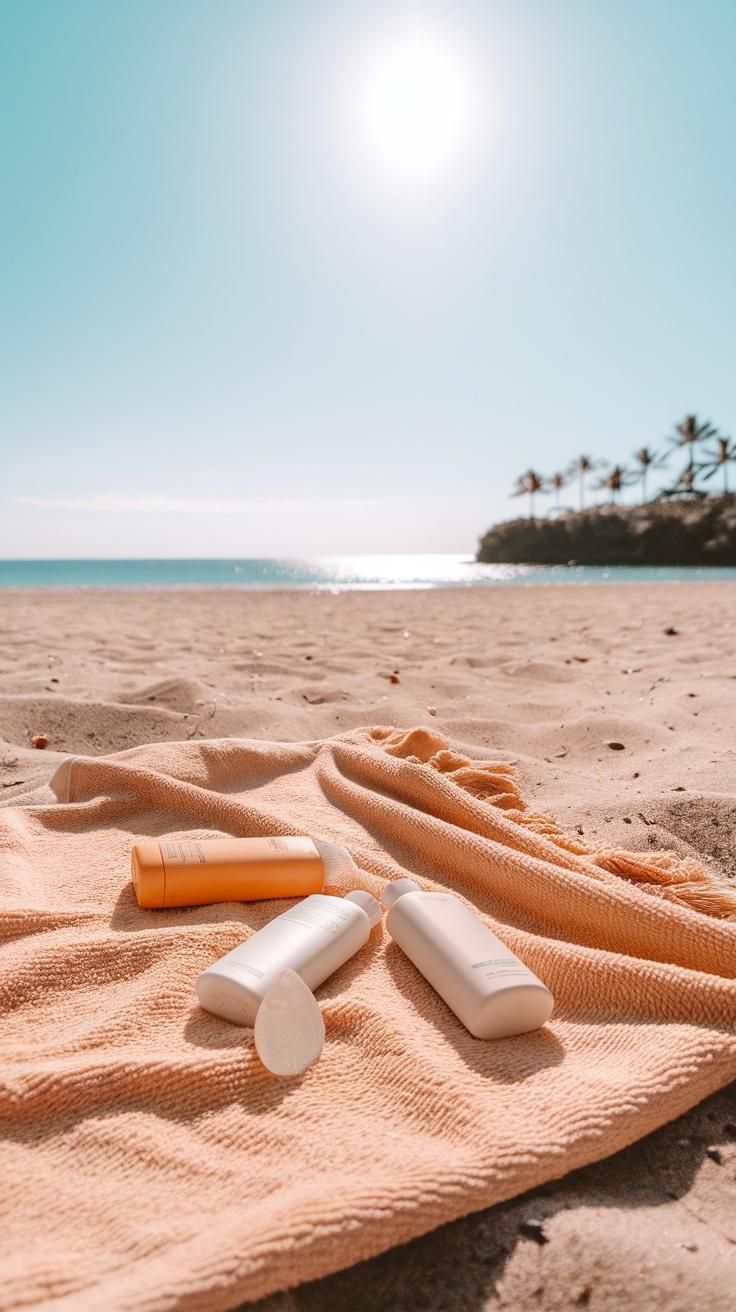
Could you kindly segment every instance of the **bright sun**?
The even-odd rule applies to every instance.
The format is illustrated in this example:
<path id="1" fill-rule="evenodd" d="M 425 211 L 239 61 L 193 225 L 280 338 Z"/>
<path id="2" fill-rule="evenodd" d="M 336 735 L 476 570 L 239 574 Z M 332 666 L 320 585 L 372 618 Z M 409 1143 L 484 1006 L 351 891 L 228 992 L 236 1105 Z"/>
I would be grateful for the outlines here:
<path id="1" fill-rule="evenodd" d="M 380 60 L 369 73 L 362 100 L 362 124 L 368 143 L 383 166 L 396 175 L 409 179 L 427 179 L 436 174 L 452 157 L 460 146 L 468 125 L 468 91 L 461 69 L 443 47 L 415 35 L 395 47 Z"/>

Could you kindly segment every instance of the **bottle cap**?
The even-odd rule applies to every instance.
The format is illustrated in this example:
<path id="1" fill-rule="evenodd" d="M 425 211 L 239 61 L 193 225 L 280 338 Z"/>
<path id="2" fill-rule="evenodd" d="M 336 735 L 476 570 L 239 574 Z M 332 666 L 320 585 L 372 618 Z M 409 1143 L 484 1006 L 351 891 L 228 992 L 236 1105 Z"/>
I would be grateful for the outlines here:
<path id="1" fill-rule="evenodd" d="M 380 922 L 382 918 L 382 912 L 381 905 L 372 895 L 365 891 L 361 890 L 355 890 L 345 895 L 345 900 L 349 900 L 360 906 L 367 914 L 372 928 Z"/>
<path id="2" fill-rule="evenodd" d="M 384 908 L 390 908 L 402 895 L 413 892 L 418 892 L 422 891 L 419 885 L 412 880 L 407 878 L 401 878 L 385 885 L 381 896 L 381 900 Z"/>
<path id="3" fill-rule="evenodd" d="M 134 845 L 131 854 L 131 876 L 139 906 L 143 908 L 161 908 L 164 904 L 165 876 L 164 864 L 159 843 L 147 842 Z"/>
<path id="4" fill-rule="evenodd" d="M 312 839 L 319 852 L 323 863 L 326 884 L 338 881 L 341 877 L 346 876 L 352 879 L 355 875 L 357 869 L 349 852 L 343 845 L 319 838 Z"/>

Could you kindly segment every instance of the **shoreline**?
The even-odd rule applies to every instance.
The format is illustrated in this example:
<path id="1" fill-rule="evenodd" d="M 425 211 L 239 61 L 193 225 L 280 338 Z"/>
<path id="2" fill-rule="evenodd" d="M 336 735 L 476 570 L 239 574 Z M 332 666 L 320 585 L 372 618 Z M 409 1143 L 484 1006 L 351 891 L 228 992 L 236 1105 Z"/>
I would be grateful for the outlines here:
<path id="1" fill-rule="evenodd" d="M 580 588 L 681 585 L 731 585 L 736 583 L 736 569 L 723 569 L 721 578 L 713 572 L 702 578 L 707 567 L 691 567 L 697 576 L 651 578 L 651 570 L 642 570 L 646 577 L 560 578 L 516 578 L 460 583 L 399 582 L 387 584 L 246 584 L 185 582 L 179 583 L 128 583 L 0 584 L 0 597 L 6 594 L 54 595 L 101 594 L 122 595 L 139 592 L 145 595 L 157 593 L 179 595 L 189 592 L 196 594 L 267 595 L 333 596 L 351 594 L 442 593 L 460 593 L 518 589 L 526 591 L 533 588 Z M 627 570 L 635 567 L 620 567 Z"/>

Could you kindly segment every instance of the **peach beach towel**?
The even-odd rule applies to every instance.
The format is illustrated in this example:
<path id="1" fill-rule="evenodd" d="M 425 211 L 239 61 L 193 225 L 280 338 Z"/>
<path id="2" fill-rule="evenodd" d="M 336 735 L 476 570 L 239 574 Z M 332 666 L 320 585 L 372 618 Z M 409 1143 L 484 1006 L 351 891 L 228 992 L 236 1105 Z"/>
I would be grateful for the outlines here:
<path id="1" fill-rule="evenodd" d="M 5 1199 L 0 1307 L 216 1312 L 341 1268 L 620 1149 L 736 1077 L 736 900 L 694 864 L 666 855 L 596 851 L 525 808 L 508 765 L 465 759 L 434 733 L 377 728 L 305 745 L 236 740 L 159 744 L 71 764 L 61 803 L 2 809 L 2 1189 Z M 130 844 L 147 836 L 174 833 L 195 836 L 305 833 L 347 843 L 359 867 L 359 885 L 378 896 L 385 881 L 405 875 L 465 897 L 554 992 L 557 1007 L 544 1031 L 495 1042 L 473 1040 L 380 927 L 368 945 L 317 991 L 328 1034 L 322 1060 L 302 1077 L 278 1081 L 258 1063 L 251 1033 L 199 1010 L 192 986 L 198 973 L 289 904 L 281 902 L 142 912 L 129 882 Z"/>

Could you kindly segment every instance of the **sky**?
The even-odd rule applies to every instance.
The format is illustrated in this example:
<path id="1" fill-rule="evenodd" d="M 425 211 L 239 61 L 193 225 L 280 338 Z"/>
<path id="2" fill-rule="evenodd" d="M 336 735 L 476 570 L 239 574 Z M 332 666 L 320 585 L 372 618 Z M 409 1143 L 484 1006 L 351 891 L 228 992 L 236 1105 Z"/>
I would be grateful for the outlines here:
<path id="1" fill-rule="evenodd" d="M 624 462 L 643 444 L 661 447 L 674 424 L 692 411 L 736 436 L 736 81 L 736 6 L 729 0 L 464 0 L 390 4 L 374 0 L 0 0 L 0 558 L 299 556 L 386 552 L 472 552 L 488 525 L 526 510 L 508 494 L 529 465 L 549 475 L 583 452 Z"/>

